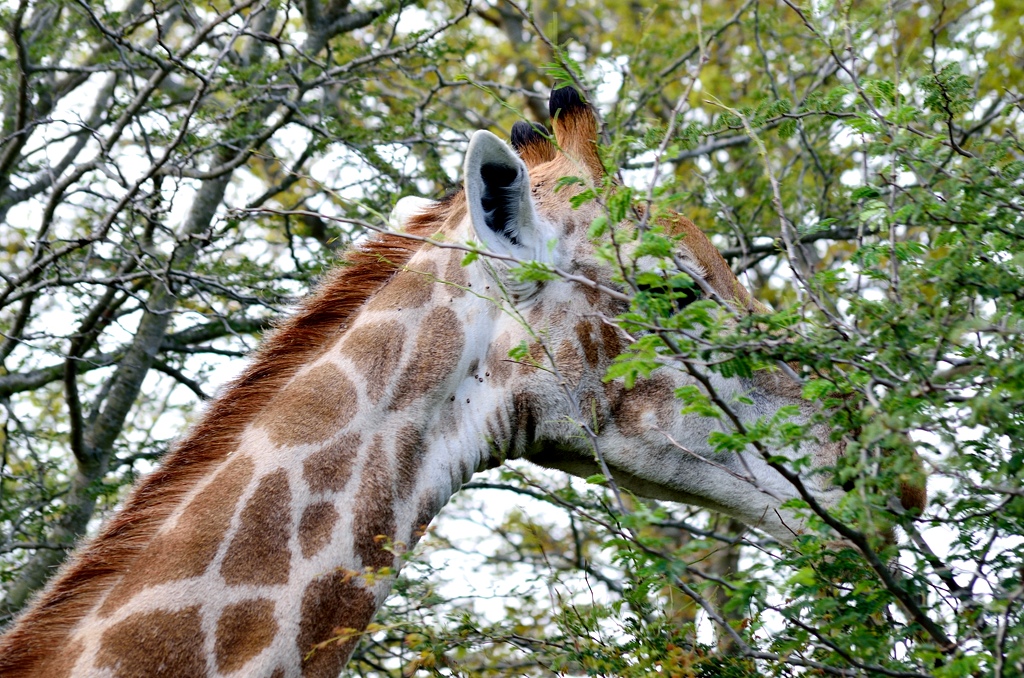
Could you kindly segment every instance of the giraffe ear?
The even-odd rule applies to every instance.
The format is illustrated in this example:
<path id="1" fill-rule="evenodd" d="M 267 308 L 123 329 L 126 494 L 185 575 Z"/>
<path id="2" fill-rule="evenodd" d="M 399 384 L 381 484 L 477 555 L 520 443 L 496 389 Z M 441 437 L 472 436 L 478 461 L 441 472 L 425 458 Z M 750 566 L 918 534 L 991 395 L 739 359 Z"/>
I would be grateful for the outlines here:
<path id="1" fill-rule="evenodd" d="M 485 246 L 492 251 L 536 258 L 544 250 L 538 234 L 537 221 L 530 196 L 529 174 L 526 165 L 505 143 L 487 131 L 478 131 L 471 138 L 464 165 L 465 187 L 470 218 L 476 235 Z"/>

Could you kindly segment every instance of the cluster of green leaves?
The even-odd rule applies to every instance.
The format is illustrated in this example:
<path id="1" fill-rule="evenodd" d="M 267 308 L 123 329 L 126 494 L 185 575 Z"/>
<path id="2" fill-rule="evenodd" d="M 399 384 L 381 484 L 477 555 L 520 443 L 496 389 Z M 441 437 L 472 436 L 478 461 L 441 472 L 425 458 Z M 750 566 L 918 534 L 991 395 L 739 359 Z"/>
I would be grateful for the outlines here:
<path id="1" fill-rule="evenodd" d="M 758 670 L 785 673 L 798 655 L 822 672 L 916 675 L 1015 675 L 1024 669 L 1021 656 L 1022 486 L 1021 374 L 1024 219 L 1020 91 L 985 88 L 985 61 L 953 61 L 958 50 L 976 49 L 982 30 L 963 19 L 953 32 L 944 8 L 932 8 L 931 44 L 921 55 L 903 44 L 922 37 L 907 29 L 920 19 L 892 7 L 850 6 L 761 13 L 766 27 L 794 19 L 811 48 L 802 53 L 836 66 L 798 100 L 778 96 L 778 76 L 767 59 L 748 74 L 764 88 L 747 102 L 715 101 L 725 112 L 712 120 L 680 124 L 673 144 L 663 144 L 666 127 L 643 139 L 645 148 L 662 147 L 674 158 L 736 130 L 759 153 L 709 153 L 703 166 L 677 165 L 676 176 L 653 193 L 658 205 L 696 199 L 710 205 L 698 222 L 732 236 L 725 252 L 784 310 L 735 320 L 709 298 L 677 309 L 681 271 L 652 286 L 649 273 L 622 275 L 637 291 L 631 311 L 619 319 L 628 330 L 644 333 L 608 374 L 629 381 L 665 365 L 689 371 L 692 366 L 740 377 L 785 363 L 797 370 L 806 397 L 846 446 L 834 478 L 853 489 L 839 508 L 826 513 L 797 501 L 821 530 L 766 566 L 760 563 L 732 579 L 733 608 L 750 615 L 739 654 L 776 653 Z M 794 445 L 810 433 L 781 412 L 744 430 L 713 434 L 718 449 L 739 451 Z M 680 390 L 685 410 L 724 420 L 727 407 L 698 387 Z M 662 257 L 672 237 L 644 223 L 631 234 L 645 254 Z M 933 502 L 922 516 L 899 505 L 902 488 L 922 485 L 929 474 Z M 830 537 L 838 524 L 852 530 L 862 548 L 837 550 Z M 796 280 L 780 286 L 780 254 L 788 254 Z M 769 28 L 756 36 L 761 51 L 778 46 Z M 884 566 L 899 561 L 900 577 L 885 577 Z M 1004 45 L 1015 37 L 988 33 L 991 44 Z M 781 615 L 782 623 L 759 620 L 769 610 Z M 889 541 L 894 524 L 903 537 L 898 547 Z M 768 247 L 754 239 L 766 234 L 778 239 Z M 636 191 L 608 188 L 637 202 Z M 852 61 L 838 55 L 841 46 L 854 55 Z"/>
<path id="2" fill-rule="evenodd" d="M 378 18 L 319 44 L 303 12 L 318 4 L 258 3 L 258 11 L 239 12 L 180 63 L 167 60 L 223 5 L 26 3 L 0 9 L 3 134 L 0 140 L 0 258 L 9 295 L 0 303 L 0 404 L 3 408 L 0 580 L 13 591 L 30 568 L 81 535 L 91 515 L 62 531 L 78 501 L 109 510 L 142 463 L 158 458 L 192 412 L 220 358 L 238 356 L 268 319 L 330 264 L 334 252 L 362 235 L 351 223 L 318 218 L 369 219 L 405 194 L 435 195 L 455 182 L 468 131 L 486 127 L 505 134 L 520 116 L 544 122 L 550 86 L 578 83 L 603 113 L 602 152 L 618 182 L 579 196 L 607 207 L 590 232 L 597 241 L 638 237 L 638 251 L 662 262 L 661 274 L 624 270 L 622 284 L 634 294 L 621 326 L 642 336 L 609 374 L 631 383 L 658 368 L 711 370 L 740 378 L 787 363 L 847 449 L 833 476 L 854 491 L 825 517 L 801 507 L 822 531 L 785 550 L 719 516 L 627 498 L 624 514 L 603 484 L 580 485 L 522 468 L 488 477 L 445 515 L 356 656 L 353 674 L 691 676 L 804 675 L 1024 675 L 1023 449 L 1024 226 L 1019 1 L 969 2 L 708 3 L 510 2 L 465 3 L 431 0 L 408 8 L 380 2 Z M 441 595 L 450 568 L 432 568 L 432 558 L 462 547 L 443 538 L 476 503 L 512 491 L 532 508 L 488 523 L 500 544 L 482 558 L 488 581 L 512 580 L 496 616 L 485 593 Z M 740 278 L 778 312 L 734 319 L 671 258 L 674 242 L 658 220 L 674 210 L 686 215 L 712 236 Z M 174 319 L 101 464 L 91 468 L 68 453 L 74 433 L 116 393 L 121 365 L 147 312 Z M 793 445 L 810 434 L 782 412 L 739 431 L 729 427 L 728 403 L 696 385 L 679 391 L 680 410 L 723 422 L 713 443 L 724 450 Z M 234 182 L 205 229 L 187 233 L 178 226 L 211 168 L 228 165 Z M 928 473 L 932 501 L 922 516 L 903 509 L 892 498 Z M 832 521 L 864 536 L 864 549 L 837 549 L 825 530 Z M 73 144 L 85 134 L 84 152 L 59 169 L 65 146 L 39 150 L 42 140 Z M 18 284 L 10 284 L 48 252 L 81 242 Z M 163 67 L 171 75 L 143 101 L 138 88 Z M 165 282 L 177 296 L 171 308 L 154 312 L 152 303 Z M 73 389 L 86 407 L 82 423 L 70 419 L 66 400 Z M 126 200 L 141 158 L 156 168 Z M 555 272 L 527 263 L 523 276 L 548 280 Z M 454 24 L 425 41 L 422 22 Z M 125 135 L 103 144 L 125 114 Z M 64 188 L 54 183 L 80 166 L 83 172 Z"/>
<path id="3" fill-rule="evenodd" d="M 606 207 L 590 230 L 617 263 L 616 242 L 661 262 L 661 272 L 621 270 L 623 285 L 634 292 L 631 309 L 617 320 L 638 338 L 607 375 L 630 384 L 659 368 L 708 370 L 739 378 L 789 365 L 818 414 L 802 426 L 785 410 L 738 430 L 730 424 L 729 405 L 699 386 L 679 390 L 681 411 L 720 419 L 723 430 L 711 441 L 718 449 L 754 451 L 798 445 L 823 421 L 846 448 L 832 474 L 850 492 L 840 506 L 827 512 L 801 501 L 791 503 L 816 530 L 788 549 L 739 547 L 728 531 L 701 537 L 699 516 L 685 537 L 665 528 L 680 523 L 676 508 L 633 503 L 625 515 L 603 492 L 604 478 L 585 490 L 534 477 L 525 484 L 579 519 L 568 529 L 540 516 L 530 529 L 549 533 L 545 543 L 499 549 L 493 560 L 550 568 L 546 584 L 566 597 L 542 630 L 551 645 L 498 643 L 540 675 L 548 668 L 580 675 L 872 675 L 1009 676 L 1024 672 L 1022 475 L 1021 386 L 1024 194 L 1021 92 L 992 74 L 1014 68 L 1009 54 L 1019 42 L 1009 2 L 992 10 L 966 6 L 873 3 L 769 7 L 758 3 L 705 8 L 700 30 L 662 30 L 668 8 L 656 7 L 642 24 L 618 95 L 603 104 L 606 165 L 624 179 L 576 196 Z M 671 257 L 675 242 L 658 218 L 679 210 L 714 235 L 731 266 L 778 312 L 737 317 L 700 291 Z M 553 43 L 556 73 L 565 81 L 598 86 L 604 56 L 575 35 Z M 586 556 L 591 573 L 574 582 L 550 557 L 584 532 L 603 548 Z M 700 87 L 659 78 L 672 71 L 663 58 L 702 44 L 686 66 Z M 928 482 L 931 500 L 923 513 L 902 506 L 899 497 Z M 649 190 L 655 150 L 669 163 Z M 679 598 L 702 611 L 679 616 Z M 605 577 L 591 596 L 598 562 Z M 523 491 L 519 474 L 504 479 Z"/>

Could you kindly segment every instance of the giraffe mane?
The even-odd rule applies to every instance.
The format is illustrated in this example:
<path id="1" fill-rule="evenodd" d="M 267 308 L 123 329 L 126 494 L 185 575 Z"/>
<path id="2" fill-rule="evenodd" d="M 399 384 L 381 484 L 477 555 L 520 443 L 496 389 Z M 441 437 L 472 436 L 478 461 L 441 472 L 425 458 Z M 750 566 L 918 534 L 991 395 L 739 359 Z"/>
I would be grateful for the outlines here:
<path id="1" fill-rule="evenodd" d="M 263 340 L 249 365 L 208 408 L 183 439 L 177 442 L 161 465 L 137 484 L 122 509 L 105 524 L 98 535 L 75 554 L 0 642 L 0 675 L 11 676 L 37 662 L 50 660 L 80 618 L 89 612 L 149 543 L 156 532 L 200 479 L 206 476 L 236 448 L 244 428 L 299 369 L 319 356 L 344 332 L 360 307 L 392 278 L 424 244 L 420 241 L 389 233 L 380 235 L 348 251 L 340 264 L 297 309 Z M 443 229 L 466 210 L 458 192 L 444 198 L 431 210 L 411 217 L 404 230 L 411 235 L 428 236 Z"/>

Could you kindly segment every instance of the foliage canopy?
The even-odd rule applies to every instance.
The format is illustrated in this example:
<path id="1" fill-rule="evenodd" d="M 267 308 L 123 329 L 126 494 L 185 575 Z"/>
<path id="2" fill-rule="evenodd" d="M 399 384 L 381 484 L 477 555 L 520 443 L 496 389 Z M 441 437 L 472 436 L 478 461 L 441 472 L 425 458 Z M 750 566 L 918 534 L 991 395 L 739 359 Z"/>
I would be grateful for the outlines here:
<path id="1" fill-rule="evenodd" d="M 642 337 L 620 357 L 609 376 L 629 380 L 658 368 L 715 370 L 727 376 L 788 367 L 848 447 L 833 475 L 852 491 L 838 511 L 803 505 L 822 530 L 785 549 L 719 515 L 627 497 L 615 503 L 606 477 L 584 484 L 516 465 L 479 477 L 435 525 L 353 659 L 350 675 L 490 675 L 719 676 L 769 675 L 1024 676 L 1024 191 L 1022 2 L 865 2 L 575 3 L 457 2 L 175 2 L 24 1 L 0 7 L 0 90 L 4 99 L 0 137 L 0 446 L 0 573 L 9 617 L 44 583 L 72 545 L 114 507 L 138 472 L 148 469 L 268 325 L 349 246 L 406 194 L 435 196 L 456 182 L 469 131 L 486 128 L 504 135 L 521 118 L 545 122 L 548 89 L 575 83 L 602 115 L 602 153 L 611 181 L 584 196 L 606 207 L 591 232 L 635 239 L 670 273 L 652 278 L 621 270 L 633 306 L 617 323 Z M 728 322 L 713 298 L 694 301 L 693 281 L 651 218 L 671 210 L 686 214 L 711 235 L 739 276 L 777 312 Z M 776 418 L 715 435 L 720 449 L 750 449 L 807 435 L 782 412 Z M 729 405 L 705 389 L 680 391 L 680 408 L 729 422 Z M 921 516 L 891 500 L 901 484 L 918 484 L 928 474 L 930 505 Z M 493 592 L 453 584 L 466 561 L 476 563 Z M 454 538 L 471 523 L 479 543 Z M 495 519 L 494 502 L 518 507 Z M 894 525 L 898 543 L 881 538 Z"/>

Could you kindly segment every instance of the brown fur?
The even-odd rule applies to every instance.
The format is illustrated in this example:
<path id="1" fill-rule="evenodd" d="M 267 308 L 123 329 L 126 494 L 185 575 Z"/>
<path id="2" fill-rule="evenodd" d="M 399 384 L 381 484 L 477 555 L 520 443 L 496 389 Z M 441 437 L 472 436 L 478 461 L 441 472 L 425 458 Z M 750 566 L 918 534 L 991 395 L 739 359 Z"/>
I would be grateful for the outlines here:
<path id="1" fill-rule="evenodd" d="M 450 283 L 444 290 L 452 297 L 459 297 L 465 293 L 465 288 L 470 284 L 466 268 L 461 265 L 462 259 L 462 252 L 451 252 L 445 268 L 444 277 L 445 282 Z"/>
<path id="2" fill-rule="evenodd" d="M 277 633 L 278 627 L 273 615 L 275 605 L 274 601 L 266 599 L 250 599 L 228 606 L 223 612 L 218 622 L 215 640 L 215 651 L 217 670 L 227 673 L 238 670 L 270 644 Z"/>
<path id="3" fill-rule="evenodd" d="M 590 286 L 583 286 L 583 292 L 588 305 L 593 306 L 597 306 L 602 300 L 602 295 L 601 291 Z M 595 283 L 601 282 L 601 276 L 600 271 L 590 266 L 581 266 L 579 269 L 579 274 Z"/>
<path id="4" fill-rule="evenodd" d="M 241 513 L 241 524 L 225 555 L 220 571 L 226 583 L 230 585 L 262 585 L 287 584 L 290 572 L 291 552 L 288 545 L 292 529 L 291 516 L 291 493 L 286 469 L 280 469 L 263 477 L 252 496 Z"/>
<path id="5" fill-rule="evenodd" d="M 513 365 L 508 353 L 512 347 L 509 335 L 505 333 L 500 336 L 489 346 L 485 362 L 486 376 L 492 377 L 499 386 L 503 386 L 512 373 Z"/>
<path id="6" fill-rule="evenodd" d="M 355 513 L 353 517 L 353 540 L 354 550 L 364 566 L 375 570 L 385 567 L 391 567 L 394 563 L 394 555 L 385 549 L 386 541 L 395 539 L 397 528 L 394 510 L 395 498 L 395 473 L 391 457 L 386 453 L 381 436 L 377 435 L 368 450 L 361 476 L 361 485 L 355 500 Z"/>
<path id="7" fill-rule="evenodd" d="M 143 588 L 157 584 L 201 575 L 213 560 L 229 527 L 237 503 L 252 476 L 255 465 L 249 456 L 236 456 L 224 465 L 208 485 L 192 499 L 172 529 L 156 536 L 145 550 L 146 566 L 126 569 L 123 577 L 105 598 L 99 611 L 100 617 L 111 614 Z"/>
<path id="8" fill-rule="evenodd" d="M 332 502 L 318 502 L 306 507 L 300 521 L 298 536 L 302 553 L 305 558 L 309 558 L 320 552 L 331 540 L 333 528 L 340 517 Z"/>
<path id="9" fill-rule="evenodd" d="M 739 281 L 718 250 L 701 230 L 689 219 L 680 215 L 673 215 L 660 221 L 670 235 L 683 235 L 681 242 L 703 266 L 703 273 L 708 284 L 722 299 L 741 310 L 753 312 L 766 312 L 767 308 L 752 297 L 750 293 Z"/>
<path id="10" fill-rule="evenodd" d="M 619 355 L 623 349 L 623 344 L 617 327 L 608 322 L 600 322 L 600 327 L 601 341 L 604 348 L 606 358 L 610 360 Z"/>
<path id="11" fill-rule="evenodd" d="M 542 331 L 547 326 L 543 322 L 548 319 L 548 314 L 547 309 L 541 301 L 532 305 L 527 314 L 527 322 L 535 332 Z"/>
<path id="12" fill-rule="evenodd" d="M 516 151 L 528 168 L 532 168 L 550 161 L 554 159 L 556 155 L 556 150 L 552 144 L 546 138 L 538 136 L 531 138 L 529 142 L 516 148 Z"/>
<path id="13" fill-rule="evenodd" d="M 426 532 L 433 517 L 437 515 L 441 509 L 436 494 L 428 492 L 419 499 L 416 517 L 413 530 L 412 537 L 413 544 L 419 540 Z"/>
<path id="14" fill-rule="evenodd" d="M 528 346 L 528 357 L 523 361 L 519 363 L 519 368 L 531 371 L 538 367 L 545 368 L 548 366 L 547 355 L 544 349 L 544 345 L 539 341 L 532 341 Z"/>
<path id="15" fill-rule="evenodd" d="M 409 269 L 398 274 L 382 292 L 374 297 L 368 305 L 368 309 L 374 311 L 399 310 L 411 308 L 417 308 L 427 305 L 432 298 L 437 278 L 437 271 L 432 262 L 428 261 L 414 269 Z"/>
<path id="16" fill-rule="evenodd" d="M 364 379 L 366 392 L 372 402 L 376 403 L 384 393 L 400 360 L 404 346 L 405 332 L 404 326 L 397 321 L 390 320 L 358 326 L 348 334 L 341 349 L 349 359 L 357 365 Z"/>
<path id="17" fill-rule="evenodd" d="M 584 105 L 562 111 L 553 119 L 552 123 L 556 137 L 564 155 L 590 173 L 590 178 L 596 180 L 604 176 L 604 168 L 597 151 L 597 122 L 589 106 Z M 574 172 L 568 171 L 566 175 L 578 175 L 579 169 Z"/>
<path id="18" fill-rule="evenodd" d="M 539 423 L 539 406 L 534 396 L 527 392 L 513 394 L 513 413 L 510 423 L 512 429 L 510 433 L 510 451 L 517 451 L 522 453 L 528 450 L 536 440 L 536 430 Z"/>
<path id="19" fill-rule="evenodd" d="M 576 324 L 575 330 L 577 338 L 582 348 L 588 365 L 592 368 L 596 367 L 599 361 L 599 357 L 598 346 L 592 334 L 593 326 L 588 320 L 582 320 Z"/>
<path id="20" fill-rule="evenodd" d="M 343 428 L 355 415 L 358 405 L 358 393 L 350 379 L 335 364 L 323 363 L 297 377 L 275 396 L 257 418 L 255 424 L 267 430 L 270 440 L 277 445 L 291 446 L 321 443 Z M 300 418 L 295 416 L 298 411 L 305 415 Z"/>
<path id="21" fill-rule="evenodd" d="M 649 412 L 655 413 L 657 425 L 661 427 L 667 427 L 669 423 L 665 403 L 674 404 L 671 397 L 673 390 L 671 381 L 662 375 L 655 375 L 650 378 L 638 380 L 634 386 L 612 411 L 616 425 L 623 434 L 630 437 L 640 437 L 649 430 L 649 425 L 643 421 L 644 415 Z"/>
<path id="22" fill-rule="evenodd" d="M 334 571 L 310 583 L 304 592 L 301 609 L 301 619 L 297 643 L 299 651 L 304 657 L 312 651 L 312 656 L 302 664 L 303 677 L 336 678 L 349 654 L 359 640 L 359 635 L 355 634 L 341 642 L 314 649 L 315 645 L 339 637 L 346 627 L 360 632 L 371 620 L 376 610 L 374 596 L 349 573 L 342 571 Z"/>
<path id="23" fill-rule="evenodd" d="M 51 654 L 44 659 L 38 670 L 39 675 L 49 678 L 74 678 L 71 672 L 85 648 L 85 643 L 80 640 L 76 640 L 67 648 L 54 648 Z"/>
<path id="24" fill-rule="evenodd" d="M 397 236 L 381 236 L 348 253 L 343 266 L 336 270 L 310 299 L 264 341 L 250 366 L 208 409 L 201 420 L 174 449 L 160 468 L 141 481 L 122 510 L 108 522 L 99 535 L 77 555 L 0 641 L 0 675 L 7 677 L 24 675 L 41 661 L 52 657 L 53 649 L 67 644 L 68 631 L 96 605 L 101 595 L 127 570 L 163 522 L 199 481 L 237 447 L 240 433 L 299 370 L 320 355 L 346 330 L 355 312 L 395 274 L 420 248 L 422 243 Z M 406 225 L 409 233 L 428 236 L 465 213 L 464 201 L 447 201 L 431 214 L 417 215 Z"/>
<path id="25" fill-rule="evenodd" d="M 399 496 L 403 501 L 409 497 L 416 485 L 425 452 L 425 446 L 422 432 L 416 425 L 407 425 L 399 431 L 395 441 L 398 479 L 397 485 Z"/>
<path id="26" fill-rule="evenodd" d="M 360 435 L 354 432 L 345 434 L 309 456 L 303 463 L 303 476 L 312 492 L 335 492 L 343 490 L 349 478 L 356 459 L 361 441 Z"/>
<path id="27" fill-rule="evenodd" d="M 465 342 L 465 334 L 462 328 L 462 322 L 450 308 L 438 307 L 430 311 L 420 326 L 414 351 L 397 382 L 394 399 L 391 405 L 392 409 L 399 410 L 407 406 L 425 394 L 450 375 L 460 360 Z"/>
<path id="28" fill-rule="evenodd" d="M 571 387 L 577 386 L 584 373 L 583 359 L 575 345 L 567 339 L 563 339 L 559 345 L 558 349 L 555 356 L 555 364 L 561 376 L 565 379 Z"/>
<path id="29" fill-rule="evenodd" d="M 175 612 L 159 611 L 133 614 L 110 628 L 103 635 L 96 661 L 97 668 L 111 668 L 115 678 L 176 678 L 182 676 L 198 676 L 206 674 L 206 664 L 203 654 L 204 635 L 201 628 L 201 619 L 198 605 Z"/>

